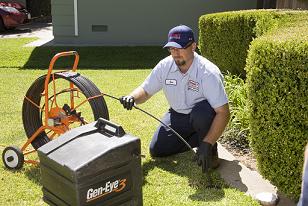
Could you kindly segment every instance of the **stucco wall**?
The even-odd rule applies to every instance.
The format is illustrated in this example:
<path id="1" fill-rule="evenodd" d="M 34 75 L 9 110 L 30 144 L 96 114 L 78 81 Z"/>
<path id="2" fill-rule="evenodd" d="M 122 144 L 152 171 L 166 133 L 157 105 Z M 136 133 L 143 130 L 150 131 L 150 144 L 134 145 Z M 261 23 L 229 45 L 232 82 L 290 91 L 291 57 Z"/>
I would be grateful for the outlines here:
<path id="1" fill-rule="evenodd" d="M 161 45 L 165 43 L 169 29 L 180 24 L 184 24 L 194 29 L 196 36 L 198 36 L 198 19 L 202 14 L 224 11 L 246 9 L 254 9 L 257 5 L 257 0 L 219 0 L 158 0 L 92 0 L 84 1 L 78 0 L 78 36 L 75 36 L 74 19 L 74 7 L 73 0 L 52 0 L 52 13 L 54 30 L 55 42 L 60 43 L 73 44 L 96 45 Z"/>

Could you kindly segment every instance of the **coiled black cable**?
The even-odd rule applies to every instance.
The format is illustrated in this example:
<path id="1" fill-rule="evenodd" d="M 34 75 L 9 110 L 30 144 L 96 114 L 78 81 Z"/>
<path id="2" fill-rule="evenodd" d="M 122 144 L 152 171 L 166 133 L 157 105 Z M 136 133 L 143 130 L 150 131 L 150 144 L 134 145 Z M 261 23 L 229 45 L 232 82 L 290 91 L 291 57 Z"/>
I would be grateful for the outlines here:
<path id="1" fill-rule="evenodd" d="M 24 128 L 27 136 L 29 139 L 42 125 L 42 120 L 41 113 L 40 109 L 33 104 L 25 98 L 23 103 L 22 112 L 22 116 Z M 101 95 L 100 91 L 93 82 L 78 73 L 68 72 L 63 72 L 59 73 L 55 73 L 55 79 L 64 79 L 72 83 L 83 93 L 86 98 L 89 98 L 94 96 Z M 27 91 L 26 96 L 28 98 L 36 104 L 40 106 L 42 94 L 44 90 L 46 75 L 43 75 L 34 81 L 34 82 Z M 105 119 L 109 120 L 109 114 L 107 106 L 104 97 L 100 96 L 89 100 L 89 103 L 93 112 L 94 120 L 96 120 L 101 117 Z M 43 145 L 50 141 L 45 131 L 42 131 L 31 143 L 34 149 L 37 149 Z M 52 78 L 48 81 L 51 82 Z"/>

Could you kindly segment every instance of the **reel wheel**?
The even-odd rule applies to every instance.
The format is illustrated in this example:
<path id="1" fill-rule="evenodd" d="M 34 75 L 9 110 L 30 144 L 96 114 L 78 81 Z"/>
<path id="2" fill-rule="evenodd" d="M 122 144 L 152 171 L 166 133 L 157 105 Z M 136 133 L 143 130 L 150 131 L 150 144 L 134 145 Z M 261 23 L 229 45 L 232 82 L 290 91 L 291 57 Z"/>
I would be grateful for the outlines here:
<path id="1" fill-rule="evenodd" d="M 2 159 L 5 166 L 7 168 L 11 170 L 17 170 L 22 168 L 24 163 L 24 155 L 23 153 L 18 147 L 14 146 L 10 146 L 5 148 L 2 154 Z"/>
<path id="2" fill-rule="evenodd" d="M 109 115 L 106 103 L 100 91 L 93 82 L 78 73 L 64 71 L 66 72 L 56 72 L 50 77 L 48 85 L 50 88 L 49 94 L 45 94 L 46 90 L 45 86 L 46 74 L 40 77 L 30 86 L 23 103 L 22 113 L 24 128 L 29 140 L 34 133 L 43 127 L 47 127 L 49 129 L 45 129 L 36 136 L 31 142 L 34 149 L 37 149 L 59 135 L 64 133 L 70 129 L 90 122 L 95 121 L 99 118 L 103 118 L 109 120 Z M 47 116 L 45 109 L 46 105 L 48 108 Z M 48 101 L 45 100 L 45 96 L 48 95 Z M 86 113 L 88 114 L 87 118 L 83 118 Z M 58 89 L 64 86 L 64 89 Z M 66 88 L 68 84 L 70 88 Z M 80 102 L 73 102 L 78 100 Z"/>

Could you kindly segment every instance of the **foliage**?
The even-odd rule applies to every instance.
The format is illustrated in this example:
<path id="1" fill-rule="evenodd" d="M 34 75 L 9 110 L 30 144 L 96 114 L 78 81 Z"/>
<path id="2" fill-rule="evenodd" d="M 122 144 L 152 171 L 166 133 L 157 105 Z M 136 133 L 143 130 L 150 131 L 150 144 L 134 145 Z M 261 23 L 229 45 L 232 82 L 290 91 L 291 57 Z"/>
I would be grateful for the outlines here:
<path id="1" fill-rule="evenodd" d="M 301 184 L 301 175 L 303 163 L 303 153 L 305 144 L 308 142 L 308 104 L 307 100 L 308 92 L 307 88 L 308 80 L 308 15 L 284 23 L 286 26 L 281 28 L 274 33 L 270 33 L 259 38 L 253 41 L 249 51 L 246 68 L 248 74 L 247 78 L 248 82 L 249 114 L 252 141 L 251 144 L 256 155 L 260 172 L 283 192 L 295 199 L 299 197 Z"/>
<path id="2" fill-rule="evenodd" d="M 240 76 L 245 77 L 245 67 L 248 49 L 249 49 L 250 42 L 266 33 L 275 31 L 276 29 L 281 27 L 285 22 L 292 20 L 292 16 L 301 16 L 303 13 L 291 11 L 263 10 L 250 10 L 246 11 L 236 11 L 202 15 L 199 20 L 199 28 L 200 32 L 199 39 L 199 45 L 202 55 L 215 63 L 221 70 L 225 72 L 229 71 L 233 74 L 242 75 Z"/>
<path id="3" fill-rule="evenodd" d="M 238 135 L 238 131 L 252 132 L 247 135 L 258 162 L 258 167 L 264 177 L 268 179 L 283 192 L 295 199 L 300 195 L 303 148 L 308 141 L 307 100 L 307 94 L 308 77 L 307 73 L 308 63 L 307 53 L 308 35 L 308 11 L 272 10 L 252 10 L 247 11 L 226 12 L 201 16 L 199 21 L 200 33 L 199 45 L 202 54 L 217 64 L 223 71 L 245 76 L 244 67 L 248 74 L 247 86 L 248 90 L 248 101 L 241 111 L 234 109 L 234 95 L 229 91 L 232 118 L 230 123 L 231 127 L 226 132 L 234 135 L 233 140 L 246 140 Z M 247 118 L 249 118 L 249 126 L 247 126 Z M 238 119 L 241 124 L 235 124 Z M 248 114 L 243 118 L 242 114 Z"/>
<path id="4" fill-rule="evenodd" d="M 26 0 L 27 9 L 31 14 L 32 17 L 51 16 L 51 0 Z"/>
<path id="5" fill-rule="evenodd" d="M 235 146 L 242 149 L 244 151 L 248 152 L 249 148 L 250 136 L 249 120 L 248 115 L 247 94 L 246 87 L 244 80 L 237 76 L 229 74 L 225 75 L 225 88 L 228 96 L 231 115 L 229 123 L 225 131 L 221 141 L 226 142 Z"/>

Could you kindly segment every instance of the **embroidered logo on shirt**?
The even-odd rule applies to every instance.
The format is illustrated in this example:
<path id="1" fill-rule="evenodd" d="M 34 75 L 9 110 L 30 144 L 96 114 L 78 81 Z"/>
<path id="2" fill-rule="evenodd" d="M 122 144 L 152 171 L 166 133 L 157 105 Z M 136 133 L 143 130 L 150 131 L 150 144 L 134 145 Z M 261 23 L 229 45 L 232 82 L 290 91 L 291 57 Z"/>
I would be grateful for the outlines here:
<path id="1" fill-rule="evenodd" d="M 192 90 L 198 92 L 199 90 L 199 83 L 192 80 L 189 80 L 188 83 L 188 90 Z"/>
<path id="2" fill-rule="evenodd" d="M 176 86 L 177 85 L 177 81 L 174 79 L 166 79 L 165 82 L 166 85 L 171 85 Z"/>

